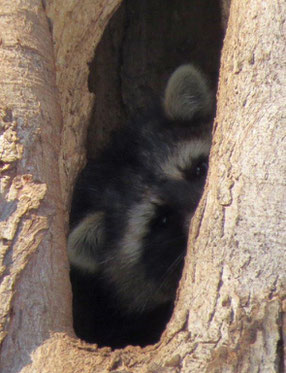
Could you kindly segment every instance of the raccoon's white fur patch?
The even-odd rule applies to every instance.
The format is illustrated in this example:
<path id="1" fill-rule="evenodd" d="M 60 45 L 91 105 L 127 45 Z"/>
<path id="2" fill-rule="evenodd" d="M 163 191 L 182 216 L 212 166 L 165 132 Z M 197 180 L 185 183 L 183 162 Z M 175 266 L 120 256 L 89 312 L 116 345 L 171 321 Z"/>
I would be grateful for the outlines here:
<path id="1" fill-rule="evenodd" d="M 183 171 L 187 169 L 192 167 L 193 160 L 203 156 L 207 157 L 210 149 L 211 141 L 206 139 L 205 141 L 199 140 L 193 140 L 190 144 L 190 141 L 186 141 L 178 143 L 174 149 L 170 152 L 167 158 L 165 163 L 161 166 L 162 172 L 167 176 L 174 179 L 184 179 Z"/>
<path id="2" fill-rule="evenodd" d="M 98 268 L 98 264 L 95 258 L 95 253 L 98 248 L 102 243 L 104 239 L 103 229 L 104 225 L 104 214 L 101 212 L 96 212 L 85 217 L 81 222 L 70 234 L 68 240 L 67 246 L 68 252 L 68 256 L 70 263 L 77 267 L 86 271 L 96 272 Z"/>
<path id="3" fill-rule="evenodd" d="M 123 238 L 118 244 L 119 250 L 114 253 L 112 258 L 109 262 L 109 266 L 104 268 L 105 274 L 114 285 L 114 287 L 119 295 L 119 299 L 122 303 L 122 307 L 128 312 L 143 312 L 154 307 L 154 304 L 161 304 L 169 300 L 169 296 L 160 288 L 156 282 L 147 277 L 144 266 L 141 258 L 143 254 L 143 238 L 148 232 L 148 226 L 155 213 L 155 206 L 162 203 L 157 197 L 147 191 L 143 201 L 132 207 L 128 214 L 128 224 L 126 229 L 123 234 Z"/>
<path id="4" fill-rule="evenodd" d="M 148 224 L 151 220 L 154 215 L 155 211 L 155 203 L 158 204 L 160 203 L 156 197 L 148 195 L 150 193 L 146 192 L 146 196 L 144 197 L 143 201 L 134 206 L 128 213 L 128 224 L 122 240 L 119 244 L 119 248 L 120 258 L 122 258 L 126 266 L 130 266 L 139 261 L 142 254 L 142 249 L 141 245 L 144 237 L 148 231 Z"/>
<path id="5" fill-rule="evenodd" d="M 192 120 L 195 114 L 199 113 L 204 114 L 209 114 L 212 106 L 212 101 L 208 86 L 204 77 L 193 65 L 182 65 L 173 73 L 168 82 L 165 92 L 164 107 L 167 117 L 172 120 L 186 120 L 184 121 Z"/>

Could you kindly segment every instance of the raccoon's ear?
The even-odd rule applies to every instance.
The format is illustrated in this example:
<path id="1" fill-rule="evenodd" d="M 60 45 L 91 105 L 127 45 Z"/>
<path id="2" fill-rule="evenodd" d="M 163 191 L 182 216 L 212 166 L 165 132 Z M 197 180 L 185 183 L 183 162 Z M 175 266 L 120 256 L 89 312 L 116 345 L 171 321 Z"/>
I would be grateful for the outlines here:
<path id="1" fill-rule="evenodd" d="M 99 266 L 97 258 L 98 256 L 98 252 L 102 246 L 104 241 L 104 212 L 96 212 L 85 217 L 71 232 L 68 238 L 68 255 L 70 263 L 75 267 L 79 269 L 88 271 L 93 273 L 97 271 Z"/>
<path id="2" fill-rule="evenodd" d="M 202 73 L 193 66 L 191 65 L 183 65 L 176 69 L 169 79 L 165 90 L 164 107 L 167 117 L 172 120 L 176 120 L 189 121 L 195 118 L 195 117 L 206 118 L 212 113 L 213 106 L 213 102 L 211 93 L 206 80 Z"/>

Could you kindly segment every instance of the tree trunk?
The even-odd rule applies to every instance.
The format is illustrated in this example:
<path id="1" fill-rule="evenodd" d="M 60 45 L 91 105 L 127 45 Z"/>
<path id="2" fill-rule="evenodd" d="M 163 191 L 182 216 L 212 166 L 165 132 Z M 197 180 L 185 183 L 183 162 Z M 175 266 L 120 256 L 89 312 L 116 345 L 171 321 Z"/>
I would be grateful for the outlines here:
<path id="1" fill-rule="evenodd" d="M 222 54 L 217 107 L 209 174 L 204 195 L 192 223 L 187 257 L 174 314 L 159 344 L 145 348 L 131 347 L 121 350 L 100 349 L 76 339 L 72 331 L 71 296 L 65 247 L 69 204 L 75 177 L 85 161 L 84 143 L 95 97 L 88 89 L 89 66 L 106 25 L 120 4 L 120 0 L 68 2 L 29 0 L 2 0 L 0 7 L 1 42 L 0 49 L 0 100 L 1 130 L 0 134 L 1 178 L 0 222 L 1 244 L 0 329 L 1 347 L 0 362 L 1 372 L 150 372 L 228 372 L 283 372 L 285 367 L 286 313 L 286 249 L 285 219 L 286 213 L 286 169 L 285 128 L 286 46 L 285 37 L 286 5 L 284 1 L 269 2 L 233 0 Z"/>
<path id="2" fill-rule="evenodd" d="M 0 290 L 1 360 L 0 364 L 2 372 L 17 372 L 30 360 L 31 353 L 50 337 L 50 331 L 63 331 L 71 333 L 71 293 L 68 281 L 68 266 L 65 249 L 66 214 L 61 195 L 58 162 L 61 140 L 61 114 L 55 82 L 55 70 L 52 49 L 52 41 L 47 19 L 40 1 L 11 1 L 7 0 L 0 3 L 0 26 L 1 34 L 0 57 L 0 72 L 1 90 L 0 94 L 1 126 L 0 140 L 1 168 L 1 220 L 0 224 L 1 248 L 1 283 Z"/>

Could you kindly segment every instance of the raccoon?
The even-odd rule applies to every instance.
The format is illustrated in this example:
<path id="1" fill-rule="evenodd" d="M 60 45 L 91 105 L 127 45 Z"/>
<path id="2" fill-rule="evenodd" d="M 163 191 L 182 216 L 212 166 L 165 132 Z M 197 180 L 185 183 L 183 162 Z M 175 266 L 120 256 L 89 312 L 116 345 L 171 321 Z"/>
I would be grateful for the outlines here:
<path id="1" fill-rule="evenodd" d="M 213 109 L 211 94 L 206 81 L 202 74 L 193 65 L 182 65 L 170 77 L 166 87 L 163 102 L 141 118 L 132 121 L 114 134 L 109 145 L 97 159 L 89 161 L 77 180 L 74 192 L 70 217 L 71 231 L 68 240 L 68 254 L 71 266 L 71 280 L 73 291 L 73 306 L 74 328 L 78 337 L 90 343 L 117 348 L 130 344 L 144 346 L 158 341 L 172 312 L 176 291 L 181 274 L 186 250 L 189 224 L 202 194 L 206 176 L 211 138 L 210 132 Z"/>

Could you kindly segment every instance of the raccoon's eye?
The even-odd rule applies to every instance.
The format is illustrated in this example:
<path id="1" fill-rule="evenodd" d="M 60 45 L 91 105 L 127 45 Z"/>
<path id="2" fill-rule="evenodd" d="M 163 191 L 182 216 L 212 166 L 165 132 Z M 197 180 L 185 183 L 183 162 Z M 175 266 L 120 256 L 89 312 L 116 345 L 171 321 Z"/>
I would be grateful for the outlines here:
<path id="1" fill-rule="evenodd" d="M 199 180 L 205 178 L 208 168 L 208 158 L 204 157 L 203 158 L 199 158 L 196 162 L 194 162 L 191 168 L 184 170 L 184 174 L 187 180 L 192 181 L 199 179 Z"/>
<path id="2" fill-rule="evenodd" d="M 168 223 L 168 219 L 169 220 L 167 215 L 163 216 L 161 216 L 158 220 L 157 225 L 161 227 L 165 227 Z"/>
<path id="3" fill-rule="evenodd" d="M 173 214 L 171 210 L 168 207 L 164 206 L 159 206 L 161 207 L 157 207 L 157 210 L 155 215 L 151 222 L 152 227 L 155 228 L 167 228 L 172 220 Z"/>
<path id="4" fill-rule="evenodd" d="M 194 172 L 195 176 L 200 177 L 202 177 L 206 175 L 207 173 L 208 168 L 208 164 L 206 160 L 202 161 L 196 165 Z"/>

